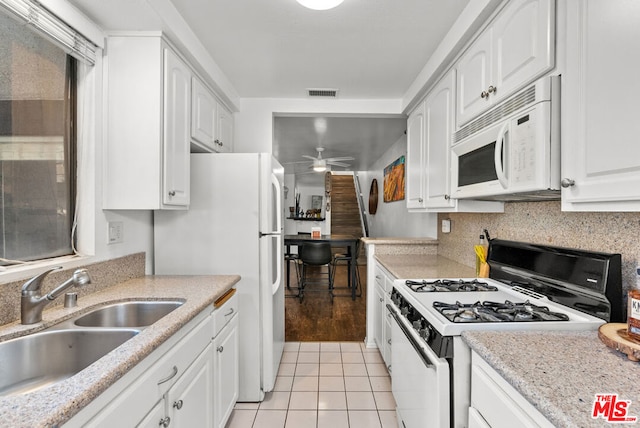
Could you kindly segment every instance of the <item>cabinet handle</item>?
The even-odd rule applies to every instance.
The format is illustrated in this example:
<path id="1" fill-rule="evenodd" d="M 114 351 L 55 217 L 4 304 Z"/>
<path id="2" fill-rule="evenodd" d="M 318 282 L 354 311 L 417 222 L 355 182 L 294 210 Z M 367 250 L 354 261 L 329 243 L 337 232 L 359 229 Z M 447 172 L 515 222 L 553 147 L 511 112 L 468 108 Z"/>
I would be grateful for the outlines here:
<path id="1" fill-rule="evenodd" d="M 168 416 L 163 418 L 159 421 L 159 426 L 161 426 L 165 428 L 167 428 L 170 424 L 171 419 Z"/>
<path id="2" fill-rule="evenodd" d="M 387 342 L 390 346 L 391 344 L 391 339 L 388 339 Z"/>
<path id="3" fill-rule="evenodd" d="M 561 185 L 563 188 L 567 188 L 571 187 L 575 185 L 575 181 L 572 179 L 567 178 L 563 178 L 561 181 Z"/>
<path id="4" fill-rule="evenodd" d="M 497 87 L 493 86 L 489 86 L 488 91 L 487 90 L 488 94 L 489 94 L 497 92 Z"/>
<path id="5" fill-rule="evenodd" d="M 381 279 L 381 276 L 377 275 L 374 277 L 377 279 Z"/>
<path id="6" fill-rule="evenodd" d="M 221 345 L 217 348 L 217 352 L 222 353 L 224 349 L 222 345 Z"/>
<path id="7" fill-rule="evenodd" d="M 228 316 L 232 315 L 234 312 L 234 308 L 230 308 L 230 310 L 225 314 L 224 315 L 225 317 Z"/>
<path id="8" fill-rule="evenodd" d="M 382 302 L 385 300 L 383 298 L 379 298 L 379 301 Z"/>
<path id="9" fill-rule="evenodd" d="M 177 400 L 177 401 L 173 403 L 173 408 L 177 408 L 175 409 L 180 410 L 183 406 L 183 400 Z"/>
<path id="10" fill-rule="evenodd" d="M 489 97 L 489 93 L 486 91 L 482 91 L 481 94 L 481 98 L 484 99 Z"/>
<path id="11" fill-rule="evenodd" d="M 176 192 L 173 190 L 168 192 L 169 196 L 170 196 L 172 197 L 176 195 Z"/>
<path id="12" fill-rule="evenodd" d="M 170 380 L 177 375 L 178 371 L 178 370 L 177 366 L 173 366 L 171 374 L 165 378 L 164 378 L 159 381 L 158 380 L 158 385 L 160 385 Z"/>

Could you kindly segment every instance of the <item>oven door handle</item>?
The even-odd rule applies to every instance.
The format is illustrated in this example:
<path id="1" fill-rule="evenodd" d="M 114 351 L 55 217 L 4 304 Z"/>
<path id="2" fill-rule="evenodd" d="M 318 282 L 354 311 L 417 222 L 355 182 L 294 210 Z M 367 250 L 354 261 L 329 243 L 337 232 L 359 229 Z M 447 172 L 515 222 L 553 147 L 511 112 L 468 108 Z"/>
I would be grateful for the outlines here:
<path id="1" fill-rule="evenodd" d="M 386 304 L 387 308 L 406 337 L 409 342 L 413 347 L 421 358 L 426 367 L 430 368 L 434 367 L 434 365 L 429 358 L 421 348 L 416 344 L 414 339 L 411 337 L 407 327 L 403 323 L 398 315 L 390 304 Z"/>

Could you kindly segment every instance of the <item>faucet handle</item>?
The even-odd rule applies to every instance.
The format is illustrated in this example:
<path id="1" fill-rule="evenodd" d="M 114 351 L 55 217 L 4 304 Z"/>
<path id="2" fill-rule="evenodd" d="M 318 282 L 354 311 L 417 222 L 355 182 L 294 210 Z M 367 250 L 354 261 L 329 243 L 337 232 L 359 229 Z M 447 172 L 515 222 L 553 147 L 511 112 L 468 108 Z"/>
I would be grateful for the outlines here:
<path id="1" fill-rule="evenodd" d="M 54 271 L 62 269 L 62 266 L 58 266 L 52 268 L 37 275 L 29 280 L 23 284 L 22 289 L 22 294 L 25 295 L 29 292 L 37 291 L 40 290 L 43 279 L 50 273 Z"/>

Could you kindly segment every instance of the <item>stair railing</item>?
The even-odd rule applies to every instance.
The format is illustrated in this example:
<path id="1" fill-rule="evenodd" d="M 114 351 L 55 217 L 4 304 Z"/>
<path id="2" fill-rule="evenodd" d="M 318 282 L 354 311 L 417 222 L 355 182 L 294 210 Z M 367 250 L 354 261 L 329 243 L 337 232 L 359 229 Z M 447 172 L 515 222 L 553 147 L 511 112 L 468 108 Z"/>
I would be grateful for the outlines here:
<path id="1" fill-rule="evenodd" d="M 363 232 L 364 237 L 369 237 L 369 232 L 367 219 L 366 212 L 360 185 L 359 182 L 359 178 L 357 173 L 354 173 L 354 182 L 357 199 L 359 208 L 361 225 Z"/>

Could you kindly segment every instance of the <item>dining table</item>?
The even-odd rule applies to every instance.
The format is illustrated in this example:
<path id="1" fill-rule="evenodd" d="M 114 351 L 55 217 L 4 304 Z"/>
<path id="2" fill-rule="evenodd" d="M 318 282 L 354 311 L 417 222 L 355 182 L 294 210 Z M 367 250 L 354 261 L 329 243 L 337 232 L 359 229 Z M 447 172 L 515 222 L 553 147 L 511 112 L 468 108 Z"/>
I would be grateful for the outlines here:
<path id="1" fill-rule="evenodd" d="M 357 255 L 357 245 L 360 238 L 352 235 L 336 234 L 327 234 L 312 238 L 311 234 L 297 234 L 295 235 L 284 235 L 284 243 L 286 250 L 286 254 L 291 254 L 290 247 L 293 246 L 300 247 L 306 242 L 329 242 L 332 247 L 342 247 L 347 248 L 348 264 L 348 285 L 351 291 L 351 296 L 354 301 L 356 297 L 356 273 L 357 265 L 354 259 Z M 290 267 L 288 262 L 286 265 L 287 285 L 289 289 L 289 283 Z"/>

